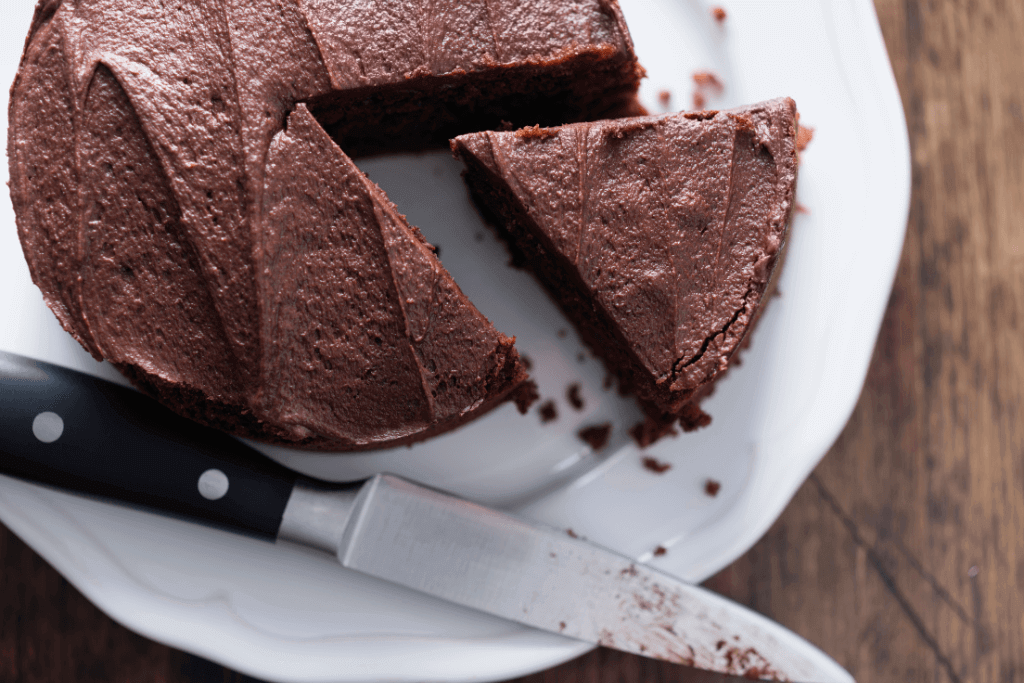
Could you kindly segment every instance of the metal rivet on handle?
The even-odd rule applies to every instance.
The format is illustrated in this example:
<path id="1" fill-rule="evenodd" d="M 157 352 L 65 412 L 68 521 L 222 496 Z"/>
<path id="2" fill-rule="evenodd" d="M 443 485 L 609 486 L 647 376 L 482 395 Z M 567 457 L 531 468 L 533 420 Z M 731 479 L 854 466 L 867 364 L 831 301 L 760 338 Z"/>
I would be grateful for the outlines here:
<path id="1" fill-rule="evenodd" d="M 201 474 L 198 480 L 198 489 L 200 494 L 205 498 L 212 501 L 220 499 L 227 493 L 229 486 L 229 481 L 225 473 L 218 469 L 208 469 Z"/>
<path id="2" fill-rule="evenodd" d="M 64 424 L 62 418 L 56 413 L 47 411 L 37 414 L 34 419 L 32 425 L 32 431 L 35 437 L 42 443 L 52 443 L 58 440 L 62 434 L 64 429 Z"/>

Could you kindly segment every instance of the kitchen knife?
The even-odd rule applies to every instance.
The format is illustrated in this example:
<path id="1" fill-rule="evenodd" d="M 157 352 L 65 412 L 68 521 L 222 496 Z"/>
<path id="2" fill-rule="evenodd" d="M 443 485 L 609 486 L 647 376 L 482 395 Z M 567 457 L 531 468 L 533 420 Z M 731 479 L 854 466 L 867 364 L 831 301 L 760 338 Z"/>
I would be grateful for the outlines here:
<path id="1" fill-rule="evenodd" d="M 301 543 L 335 555 L 343 566 L 456 603 L 568 637 L 707 670 L 753 678 L 827 683 L 852 682 L 852 677 L 825 654 L 785 628 L 733 602 L 562 531 L 546 528 L 385 473 L 349 486 L 326 486 L 299 476 L 225 434 L 179 417 L 138 392 L 67 369 L 0 351 L 0 472 L 67 490 L 133 504 L 272 541 Z"/>

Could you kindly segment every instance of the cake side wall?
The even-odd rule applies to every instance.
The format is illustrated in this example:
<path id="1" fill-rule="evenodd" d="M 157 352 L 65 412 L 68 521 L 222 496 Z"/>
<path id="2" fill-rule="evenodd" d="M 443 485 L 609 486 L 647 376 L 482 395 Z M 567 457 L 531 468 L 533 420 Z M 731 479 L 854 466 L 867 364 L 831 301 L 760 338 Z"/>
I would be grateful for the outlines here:
<path id="1" fill-rule="evenodd" d="M 468 132 L 539 124 L 545 126 L 637 114 L 640 108 L 635 98 L 639 82 L 634 63 L 627 55 L 605 49 L 581 49 L 567 52 L 562 58 L 543 64 L 501 65 L 485 71 L 456 74 L 446 77 L 440 87 L 438 79 L 430 76 L 417 77 L 398 83 L 333 92 L 310 100 L 309 106 L 331 136 L 351 155 L 355 157 L 387 152 L 446 147 L 450 138 Z"/>

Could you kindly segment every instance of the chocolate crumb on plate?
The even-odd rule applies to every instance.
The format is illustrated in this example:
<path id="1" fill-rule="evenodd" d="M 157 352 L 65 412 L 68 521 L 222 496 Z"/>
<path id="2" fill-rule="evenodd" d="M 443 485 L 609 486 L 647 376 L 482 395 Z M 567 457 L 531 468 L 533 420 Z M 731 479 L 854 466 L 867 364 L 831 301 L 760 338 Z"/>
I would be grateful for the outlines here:
<path id="1" fill-rule="evenodd" d="M 697 404 L 692 403 L 683 407 L 679 415 L 679 423 L 685 433 L 691 432 L 707 426 L 711 423 L 711 416 L 702 410 Z"/>
<path id="2" fill-rule="evenodd" d="M 576 533 L 572 528 L 567 528 L 566 531 L 567 535 L 571 537 L 571 538 L 578 539 L 579 537 Z"/>
<path id="3" fill-rule="evenodd" d="M 667 108 L 670 106 L 671 100 L 671 92 L 668 90 L 661 90 L 658 94 L 658 100 L 662 107 Z"/>
<path id="4" fill-rule="evenodd" d="M 697 87 L 703 90 L 709 90 L 717 92 L 721 92 L 724 88 L 723 82 L 712 71 L 699 71 L 693 73 L 692 78 Z"/>
<path id="5" fill-rule="evenodd" d="M 662 474 L 672 468 L 671 464 L 662 462 L 651 456 L 646 456 L 642 459 L 642 463 L 645 468 L 657 474 Z"/>
<path id="6" fill-rule="evenodd" d="M 581 394 L 581 385 L 578 383 L 572 383 L 567 390 L 567 399 L 572 407 L 577 410 L 582 410 L 585 404 Z"/>
<path id="7" fill-rule="evenodd" d="M 594 451 L 599 451 L 603 449 L 607 443 L 611 433 L 612 426 L 609 422 L 604 424 L 589 426 L 582 429 L 578 432 L 579 438 L 590 445 Z"/>
<path id="8" fill-rule="evenodd" d="M 659 544 L 653 551 L 653 556 L 662 556 L 667 553 L 667 549 Z"/>
<path id="9" fill-rule="evenodd" d="M 555 420 L 558 416 L 557 409 L 554 400 L 549 400 L 541 404 L 539 412 L 542 423 L 547 423 Z"/>
<path id="10" fill-rule="evenodd" d="M 720 490 L 721 486 L 720 482 L 710 478 L 705 481 L 704 490 L 707 495 L 711 497 L 716 497 Z"/>
<path id="11" fill-rule="evenodd" d="M 532 360 L 528 355 L 524 354 L 520 354 L 520 361 L 524 368 L 526 368 L 528 371 L 533 369 L 533 364 Z"/>
<path id="12" fill-rule="evenodd" d="M 801 125 L 797 129 L 796 144 L 798 152 L 803 152 L 813 139 L 815 129 L 812 127 Z"/>
<path id="13" fill-rule="evenodd" d="M 522 414 L 526 414 L 533 403 L 539 399 L 538 389 L 536 383 L 531 380 L 529 380 L 516 389 L 513 394 L 513 400 L 518 410 Z"/>
<path id="14" fill-rule="evenodd" d="M 558 338 L 563 339 L 567 337 L 568 335 L 568 330 L 564 328 L 562 328 L 557 331 L 557 334 Z"/>
<path id="15" fill-rule="evenodd" d="M 720 23 L 724 22 L 727 17 L 726 11 L 721 7 L 716 6 L 711 9 L 711 13 L 713 17 L 716 21 Z"/>
<path id="16" fill-rule="evenodd" d="M 630 433 L 640 448 L 645 448 L 667 435 L 675 435 L 678 433 L 674 426 L 676 420 L 675 416 L 667 415 L 657 417 L 647 416 L 643 422 L 638 423 L 630 429 Z"/>
<path id="17" fill-rule="evenodd" d="M 693 96 L 694 109 L 703 110 L 706 106 L 708 95 L 711 94 L 720 95 L 725 88 L 721 80 L 712 71 L 700 71 L 692 73 L 692 77 L 696 87 Z"/>

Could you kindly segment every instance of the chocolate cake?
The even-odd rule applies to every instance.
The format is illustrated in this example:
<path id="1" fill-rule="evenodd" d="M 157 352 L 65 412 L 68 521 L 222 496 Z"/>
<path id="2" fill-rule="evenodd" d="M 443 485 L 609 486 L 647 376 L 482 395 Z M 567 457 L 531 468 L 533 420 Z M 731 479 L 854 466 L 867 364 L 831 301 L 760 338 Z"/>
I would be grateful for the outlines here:
<path id="1" fill-rule="evenodd" d="M 30 273 L 60 322 L 93 356 L 111 361 L 138 386 L 182 414 L 244 436 L 305 448 L 352 450 L 405 444 L 450 429 L 508 397 L 526 378 L 511 339 L 498 332 L 464 297 L 422 237 L 341 150 L 357 153 L 422 147 L 463 131 L 510 123 L 558 122 L 631 111 L 641 73 L 615 0 L 379 0 L 358 3 L 327 0 L 39 0 L 11 97 L 8 147 L 12 199 Z"/>
<path id="2" fill-rule="evenodd" d="M 796 107 L 791 99 L 781 99 L 731 111 L 707 111 L 582 123 L 553 128 L 530 127 L 513 132 L 483 132 L 460 136 L 452 142 L 453 152 L 466 163 L 466 179 L 478 205 L 511 242 L 516 259 L 529 267 L 578 328 L 583 339 L 619 378 L 622 389 L 636 393 L 652 420 L 680 419 L 686 429 L 708 421 L 696 404 L 723 372 L 755 319 L 785 239 L 796 183 Z"/>

